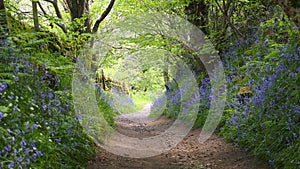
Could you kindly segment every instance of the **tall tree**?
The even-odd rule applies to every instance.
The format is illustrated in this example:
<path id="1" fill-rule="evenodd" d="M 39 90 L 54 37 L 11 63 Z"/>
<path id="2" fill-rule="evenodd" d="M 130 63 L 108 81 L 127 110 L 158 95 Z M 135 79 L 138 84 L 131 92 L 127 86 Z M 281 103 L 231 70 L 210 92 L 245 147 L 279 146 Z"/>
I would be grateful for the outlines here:
<path id="1" fill-rule="evenodd" d="M 100 24 L 106 17 L 110 12 L 115 2 L 115 0 L 111 0 L 108 6 L 104 12 L 102 14 L 96 21 L 93 27 L 94 28 L 92 28 L 90 20 L 90 10 L 89 8 L 90 4 L 90 0 L 66 0 L 68 7 L 70 11 L 71 19 L 73 21 L 78 18 L 82 18 L 85 14 L 86 19 L 84 25 L 84 30 L 81 30 L 88 33 L 96 33 Z"/>
<path id="2" fill-rule="evenodd" d="M 37 31 L 39 31 L 39 27 L 38 16 L 38 12 L 37 7 L 38 1 L 36 0 L 32 0 L 32 4 L 33 14 L 34 25 L 34 29 Z"/>
<path id="3" fill-rule="evenodd" d="M 91 25 L 90 10 L 90 5 L 91 1 L 89 0 L 64 0 L 65 4 L 66 4 L 70 14 L 72 22 L 78 19 L 85 17 L 85 21 L 83 25 L 83 27 L 79 27 L 72 31 L 78 31 L 81 33 L 96 33 L 98 30 L 100 24 L 108 15 L 112 9 L 115 3 L 115 0 L 110 0 L 110 2 L 108 6 L 102 14 L 96 21 L 94 25 Z M 52 4 L 55 10 L 56 15 L 60 20 L 64 20 L 64 19 L 60 11 L 57 0 L 43 0 Z M 64 22 L 56 22 L 55 24 L 61 28 L 66 34 L 68 31 L 63 23 Z M 45 12 L 46 11 L 42 9 L 42 5 L 38 4 L 46 17 L 47 16 Z"/>

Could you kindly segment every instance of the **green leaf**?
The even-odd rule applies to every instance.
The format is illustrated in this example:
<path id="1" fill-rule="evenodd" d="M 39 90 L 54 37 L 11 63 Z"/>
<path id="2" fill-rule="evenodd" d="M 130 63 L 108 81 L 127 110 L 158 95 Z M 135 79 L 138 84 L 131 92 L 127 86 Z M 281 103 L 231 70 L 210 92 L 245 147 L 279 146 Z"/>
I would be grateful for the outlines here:
<path id="1" fill-rule="evenodd" d="M 273 51 L 269 54 L 266 56 L 265 56 L 264 60 L 275 59 L 273 60 L 278 60 L 278 56 L 279 52 L 280 51 L 277 50 Z"/>
<path id="2" fill-rule="evenodd" d="M 299 73 L 296 77 L 296 83 L 294 84 L 300 84 L 300 75 Z"/>
<path id="3" fill-rule="evenodd" d="M 9 108 L 5 106 L 0 106 L 0 112 L 4 113 L 8 113 L 9 112 Z"/>

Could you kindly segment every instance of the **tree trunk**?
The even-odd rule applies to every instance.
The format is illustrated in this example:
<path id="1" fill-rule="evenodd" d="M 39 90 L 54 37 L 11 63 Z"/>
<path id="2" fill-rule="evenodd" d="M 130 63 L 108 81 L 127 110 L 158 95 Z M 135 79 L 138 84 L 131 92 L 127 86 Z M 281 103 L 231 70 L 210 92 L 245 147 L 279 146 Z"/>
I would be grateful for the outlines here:
<path id="1" fill-rule="evenodd" d="M 39 27 L 38 16 L 37 5 L 37 1 L 32 1 L 32 5 L 33 15 L 34 25 L 34 29 L 37 31 L 39 31 Z"/>
<path id="2" fill-rule="evenodd" d="M 85 0 L 66 0 L 70 11 L 71 19 L 73 21 L 77 18 L 81 18 L 83 16 L 85 5 Z"/>
<path id="3" fill-rule="evenodd" d="M 106 90 L 105 79 L 104 72 L 102 68 L 101 73 L 101 79 L 102 85 L 104 92 Z"/>
<path id="4" fill-rule="evenodd" d="M 76 19 L 83 17 L 83 15 L 85 11 L 86 4 L 88 0 L 66 0 L 68 7 L 70 11 L 71 19 L 72 22 Z M 78 28 L 73 31 L 83 31 L 79 29 L 81 28 Z"/>
<path id="5" fill-rule="evenodd" d="M 168 70 L 169 72 L 168 68 L 168 64 L 169 60 L 168 62 L 168 56 L 166 56 L 165 60 L 164 58 L 164 62 L 165 68 L 164 66 L 163 70 L 164 68 L 163 73 L 164 84 L 167 92 L 169 92 L 169 85 L 168 87 L 169 83 L 168 85 L 169 81 L 169 77 Z"/>
<path id="6" fill-rule="evenodd" d="M 0 0 L 0 27 L 1 25 L 0 30 L 0 46 L 4 46 L 6 38 L 7 38 L 8 34 L 8 26 L 6 18 L 6 12 L 4 4 L 4 0 Z"/>
<path id="7" fill-rule="evenodd" d="M 90 1 L 88 0 L 86 0 L 84 13 L 87 14 L 87 17 L 84 24 L 84 32 L 87 33 L 91 33 L 91 27 L 90 12 Z"/>

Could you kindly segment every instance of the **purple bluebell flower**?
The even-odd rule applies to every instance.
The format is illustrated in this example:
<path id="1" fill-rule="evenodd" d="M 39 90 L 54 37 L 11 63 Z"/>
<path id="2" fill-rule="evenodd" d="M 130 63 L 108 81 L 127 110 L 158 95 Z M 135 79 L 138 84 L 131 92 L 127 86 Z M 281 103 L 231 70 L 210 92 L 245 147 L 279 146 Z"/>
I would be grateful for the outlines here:
<path id="1" fill-rule="evenodd" d="M 29 164 L 30 164 L 30 158 L 28 157 L 26 157 L 26 162 L 24 163 Z"/>
<path id="2" fill-rule="evenodd" d="M 11 143 L 13 143 L 15 141 L 15 137 L 11 137 L 10 142 Z"/>
<path id="3" fill-rule="evenodd" d="M 31 143 L 32 148 L 36 149 L 34 148 L 36 148 L 36 143 L 35 145 L 36 141 L 34 139 Z"/>
<path id="4" fill-rule="evenodd" d="M 37 151 L 36 154 L 40 156 L 43 156 L 43 153 L 41 151 Z"/>
<path id="5" fill-rule="evenodd" d="M 18 81 L 19 79 L 18 75 L 17 77 L 16 75 L 14 78 L 15 81 Z"/>
<path id="6" fill-rule="evenodd" d="M 22 160 L 23 161 L 22 157 L 17 157 L 16 161 L 20 164 L 22 164 Z"/>
<path id="7" fill-rule="evenodd" d="M 294 138 L 297 138 L 297 134 L 295 133 L 293 133 Z"/>
<path id="8" fill-rule="evenodd" d="M 24 139 L 23 137 L 20 143 L 21 148 L 25 149 L 27 144 L 26 143 Z"/>
<path id="9" fill-rule="evenodd" d="M 32 156 L 33 160 L 36 161 L 37 154 L 35 153 L 33 153 Z"/>
<path id="10" fill-rule="evenodd" d="M 50 91 L 48 91 L 48 96 L 47 96 L 49 100 L 52 100 L 53 98 L 53 93 Z"/>
<path id="11" fill-rule="evenodd" d="M 273 160 L 269 160 L 269 164 L 273 166 L 274 165 L 274 161 Z"/>
<path id="12" fill-rule="evenodd" d="M 31 128 L 34 129 L 37 127 L 37 124 L 32 124 Z"/>
<path id="13" fill-rule="evenodd" d="M 14 51 L 14 50 L 12 47 L 9 51 L 11 55 Z"/>
<path id="14" fill-rule="evenodd" d="M 16 66 L 15 71 L 17 73 L 20 71 L 19 66 Z"/>
<path id="15" fill-rule="evenodd" d="M 13 168 L 14 166 L 14 162 L 10 162 L 12 163 L 8 164 L 8 168 Z"/>
<path id="16" fill-rule="evenodd" d="M 6 83 L 4 83 L 0 82 L 0 92 L 2 92 L 8 88 L 6 87 L 8 87 Z"/>

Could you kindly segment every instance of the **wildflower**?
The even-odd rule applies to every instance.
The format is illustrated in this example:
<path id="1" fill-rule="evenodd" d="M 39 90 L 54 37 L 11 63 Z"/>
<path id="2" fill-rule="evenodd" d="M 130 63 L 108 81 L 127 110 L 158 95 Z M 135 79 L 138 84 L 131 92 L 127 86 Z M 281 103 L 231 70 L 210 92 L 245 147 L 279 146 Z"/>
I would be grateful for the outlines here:
<path id="1" fill-rule="evenodd" d="M 18 156 L 16 160 L 20 165 L 22 162 L 23 161 L 21 156 L 19 158 Z"/>
<path id="2" fill-rule="evenodd" d="M 50 91 L 48 91 L 48 96 L 47 96 L 49 100 L 52 100 L 53 98 L 53 93 Z"/>
<path id="3" fill-rule="evenodd" d="M 34 139 L 31 143 L 31 145 L 33 149 L 36 149 L 36 143 L 35 145 L 36 141 Z"/>
<path id="4" fill-rule="evenodd" d="M 25 149 L 26 143 L 23 137 L 20 143 L 21 148 Z"/>
<path id="5" fill-rule="evenodd" d="M 7 84 L 5 83 L 1 83 L 0 81 L 0 92 L 5 91 L 3 90 L 7 89 Z"/>
<path id="6" fill-rule="evenodd" d="M 61 142 L 61 138 L 57 138 L 59 139 L 55 139 L 55 142 L 58 144 L 62 143 Z"/>
<path id="7" fill-rule="evenodd" d="M 35 162 L 36 160 L 37 154 L 35 153 L 31 155 L 33 156 L 32 157 Z"/>
<path id="8" fill-rule="evenodd" d="M 16 75 L 14 78 L 15 81 L 18 81 L 19 79 L 18 75 L 17 77 Z"/>
<path id="9" fill-rule="evenodd" d="M 31 128 L 34 129 L 37 127 L 37 124 L 32 124 Z"/>
<path id="10" fill-rule="evenodd" d="M 0 121 L 3 117 L 3 114 L 4 113 L 0 112 Z"/>
<path id="11" fill-rule="evenodd" d="M 11 55 L 14 51 L 14 49 L 12 47 L 9 52 L 10 52 Z"/>
<path id="12" fill-rule="evenodd" d="M 14 162 L 10 162 L 12 163 L 8 164 L 8 168 L 13 168 L 14 164 Z"/>
<path id="13" fill-rule="evenodd" d="M 36 154 L 40 156 L 43 156 L 43 153 L 41 151 L 37 151 Z"/>
<path id="14" fill-rule="evenodd" d="M 17 67 L 16 65 L 15 71 L 17 74 L 20 70 L 18 66 Z"/>
<path id="15" fill-rule="evenodd" d="M 30 158 L 28 157 L 26 157 L 26 164 L 29 164 L 30 162 Z"/>
<path id="16" fill-rule="evenodd" d="M 15 137 L 11 137 L 10 142 L 11 143 L 13 143 L 15 141 Z"/>
<path id="17" fill-rule="evenodd" d="M 297 138 L 297 134 L 295 133 L 293 133 L 294 138 Z"/>

